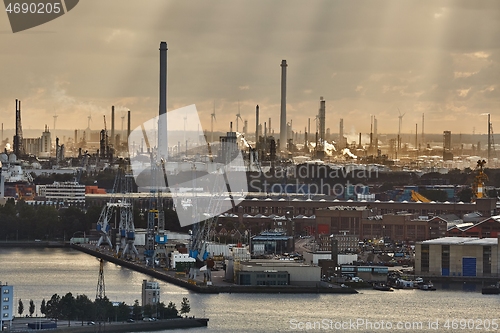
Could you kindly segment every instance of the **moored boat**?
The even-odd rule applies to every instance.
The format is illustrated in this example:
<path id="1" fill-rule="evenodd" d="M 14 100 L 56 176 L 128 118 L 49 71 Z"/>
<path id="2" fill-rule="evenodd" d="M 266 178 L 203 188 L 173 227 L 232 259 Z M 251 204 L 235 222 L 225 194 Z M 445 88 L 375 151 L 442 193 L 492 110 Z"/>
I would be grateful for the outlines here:
<path id="1" fill-rule="evenodd" d="M 482 294 L 489 295 L 494 294 L 492 295 L 496 295 L 500 294 L 500 287 L 498 282 L 496 285 L 492 285 L 485 287 L 482 288 Z"/>

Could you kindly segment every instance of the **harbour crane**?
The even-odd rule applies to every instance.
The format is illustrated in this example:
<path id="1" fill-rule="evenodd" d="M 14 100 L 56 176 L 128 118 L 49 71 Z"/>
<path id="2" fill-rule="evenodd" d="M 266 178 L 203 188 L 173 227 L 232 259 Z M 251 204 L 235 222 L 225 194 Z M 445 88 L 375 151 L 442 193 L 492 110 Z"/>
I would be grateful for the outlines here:
<path id="1" fill-rule="evenodd" d="M 486 197 L 485 196 L 484 189 L 484 182 L 488 180 L 488 178 L 486 174 L 483 170 L 484 166 L 487 162 L 484 160 L 478 160 L 476 170 L 477 170 L 477 174 L 474 179 L 473 186 L 474 199 Z"/>
<path id="2" fill-rule="evenodd" d="M 114 179 L 113 192 L 108 203 L 102 208 L 96 227 L 97 232 L 101 235 L 97 243 L 96 247 L 99 248 L 103 244 L 107 244 L 112 248 L 112 242 L 109 233 L 111 228 L 110 223 L 111 218 L 114 210 L 113 206 L 115 206 L 116 194 L 118 190 L 119 178 L 119 174 L 118 172 Z"/>
<path id="3" fill-rule="evenodd" d="M 207 211 L 204 215 L 207 219 L 205 221 L 194 224 L 193 227 L 189 252 L 189 256 L 197 260 L 197 266 L 190 269 L 189 276 L 189 280 L 191 283 L 195 283 L 196 276 L 204 271 L 206 275 L 206 281 L 207 285 L 212 285 L 211 278 L 211 268 L 213 267 L 213 263 L 209 259 L 210 254 L 207 249 L 211 232 L 215 227 L 217 225 L 218 217 L 223 202 L 225 198 L 223 194 L 227 191 L 228 181 L 223 168 L 217 169 L 217 171 Z M 230 194 L 231 203 L 234 203 Z"/>

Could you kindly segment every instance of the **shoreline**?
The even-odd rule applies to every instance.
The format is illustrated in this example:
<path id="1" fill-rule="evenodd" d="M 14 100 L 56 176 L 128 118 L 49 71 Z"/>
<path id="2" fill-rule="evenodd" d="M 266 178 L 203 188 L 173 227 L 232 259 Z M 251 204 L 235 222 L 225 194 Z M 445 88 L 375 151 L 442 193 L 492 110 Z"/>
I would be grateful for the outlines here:
<path id="1" fill-rule="evenodd" d="M 131 323 L 123 322 L 101 323 L 101 329 L 106 332 L 129 332 L 152 331 L 178 329 L 184 329 L 200 327 L 207 327 L 209 319 L 207 318 L 176 318 L 172 319 L 164 319 L 152 322 L 147 322 L 139 321 Z M 97 331 L 99 327 L 98 323 L 91 325 L 84 324 L 83 327 L 80 323 L 67 326 L 66 320 L 60 320 L 57 322 L 61 325 L 56 328 L 47 330 L 59 333 L 93 333 Z M 11 331 L 20 332 L 32 332 L 37 330 L 29 328 L 25 325 L 21 328 L 17 327 L 20 323 L 34 323 L 33 318 L 29 318 L 29 320 L 24 320 L 24 318 L 19 318 L 18 320 L 14 320 L 14 325 Z"/>

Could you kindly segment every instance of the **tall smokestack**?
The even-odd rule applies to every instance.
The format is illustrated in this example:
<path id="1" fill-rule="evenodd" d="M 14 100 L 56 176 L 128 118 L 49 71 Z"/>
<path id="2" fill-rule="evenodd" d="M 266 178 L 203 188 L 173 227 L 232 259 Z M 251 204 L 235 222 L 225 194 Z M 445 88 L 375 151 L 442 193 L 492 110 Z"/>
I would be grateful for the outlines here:
<path id="1" fill-rule="evenodd" d="M 114 146 L 115 144 L 114 142 L 115 138 L 115 113 L 114 106 L 112 106 L 111 115 L 111 142 Z"/>
<path id="2" fill-rule="evenodd" d="M 320 127 L 319 129 L 320 139 L 320 143 L 323 148 L 324 148 L 325 133 L 325 120 L 326 114 L 325 116 L 326 110 L 325 101 L 322 96 L 321 98 L 320 96 L 320 100 L 319 119 L 319 123 Z"/>
<path id="3" fill-rule="evenodd" d="M 160 42 L 160 76 L 159 99 L 158 141 L 158 152 L 157 157 L 158 163 L 162 158 L 167 162 L 168 154 L 167 123 L 167 114 L 166 116 L 167 108 L 167 42 Z"/>
<path id="4" fill-rule="evenodd" d="M 374 133 L 375 149 L 378 149 L 378 131 L 377 126 L 378 128 L 378 122 L 375 116 L 374 115 L 373 121 Z"/>
<path id="5" fill-rule="evenodd" d="M 490 117 L 490 113 L 488 113 L 488 134 L 487 145 L 488 143 L 487 152 L 487 162 L 490 163 L 491 151 L 491 126 Z"/>
<path id="6" fill-rule="evenodd" d="M 308 118 L 308 122 L 307 133 L 310 133 L 310 120 L 312 119 Z M 309 141 L 309 139 L 307 136 L 306 140 Z"/>
<path id="7" fill-rule="evenodd" d="M 339 142 L 340 148 L 345 148 L 344 145 L 344 131 L 343 120 L 341 117 L 339 127 Z"/>
<path id="8" fill-rule="evenodd" d="M 256 109 L 256 129 L 255 133 L 256 141 L 255 148 L 257 147 L 259 139 L 259 107 L 257 104 Z"/>
<path id="9" fill-rule="evenodd" d="M 131 130 L 131 111 L 129 110 L 127 114 L 127 145 L 128 147 L 128 142 Z"/>
<path id="10" fill-rule="evenodd" d="M 281 102 L 280 125 L 280 150 L 287 151 L 287 131 L 286 108 L 286 72 L 287 64 L 286 60 L 282 60 L 281 65 Z"/>
<path id="11" fill-rule="evenodd" d="M 272 135 L 271 128 L 271 117 L 269 117 L 268 126 L 268 133 L 270 137 Z"/>
<path id="12" fill-rule="evenodd" d="M 424 148 L 426 148 L 425 145 L 425 141 L 424 126 L 424 112 L 422 115 L 422 136 L 421 141 L 422 139 L 422 143 L 424 146 Z"/>

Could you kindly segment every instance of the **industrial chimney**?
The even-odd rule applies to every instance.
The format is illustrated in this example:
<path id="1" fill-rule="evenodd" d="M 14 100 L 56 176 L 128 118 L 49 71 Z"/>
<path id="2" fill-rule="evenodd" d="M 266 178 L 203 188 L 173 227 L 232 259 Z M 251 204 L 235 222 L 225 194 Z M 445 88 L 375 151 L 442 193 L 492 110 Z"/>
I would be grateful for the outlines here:
<path id="1" fill-rule="evenodd" d="M 326 110 L 325 101 L 322 96 L 320 99 L 319 118 L 320 145 L 324 150 L 325 130 L 325 124 Z"/>
<path id="2" fill-rule="evenodd" d="M 128 110 L 127 117 L 127 145 L 128 147 L 128 142 L 131 130 L 131 112 L 132 111 Z"/>
<path id="3" fill-rule="evenodd" d="M 162 158 L 167 162 L 168 154 L 167 124 L 167 118 L 166 114 L 167 110 L 167 42 L 160 42 L 160 76 L 159 99 L 158 141 L 158 147 L 157 160 L 159 163 Z"/>
<path id="4" fill-rule="evenodd" d="M 256 126 L 255 135 L 255 139 L 256 145 L 255 143 L 255 148 L 257 148 L 259 139 L 259 107 L 257 104 L 256 109 Z"/>
<path id="5" fill-rule="evenodd" d="M 286 108 L 286 72 L 287 64 L 286 60 L 282 60 L 281 65 L 281 102 L 280 125 L 280 150 L 286 151 L 287 143 L 287 131 Z"/>
<path id="6" fill-rule="evenodd" d="M 112 106 L 111 115 L 111 142 L 114 146 L 115 134 L 115 113 L 114 106 Z"/>

